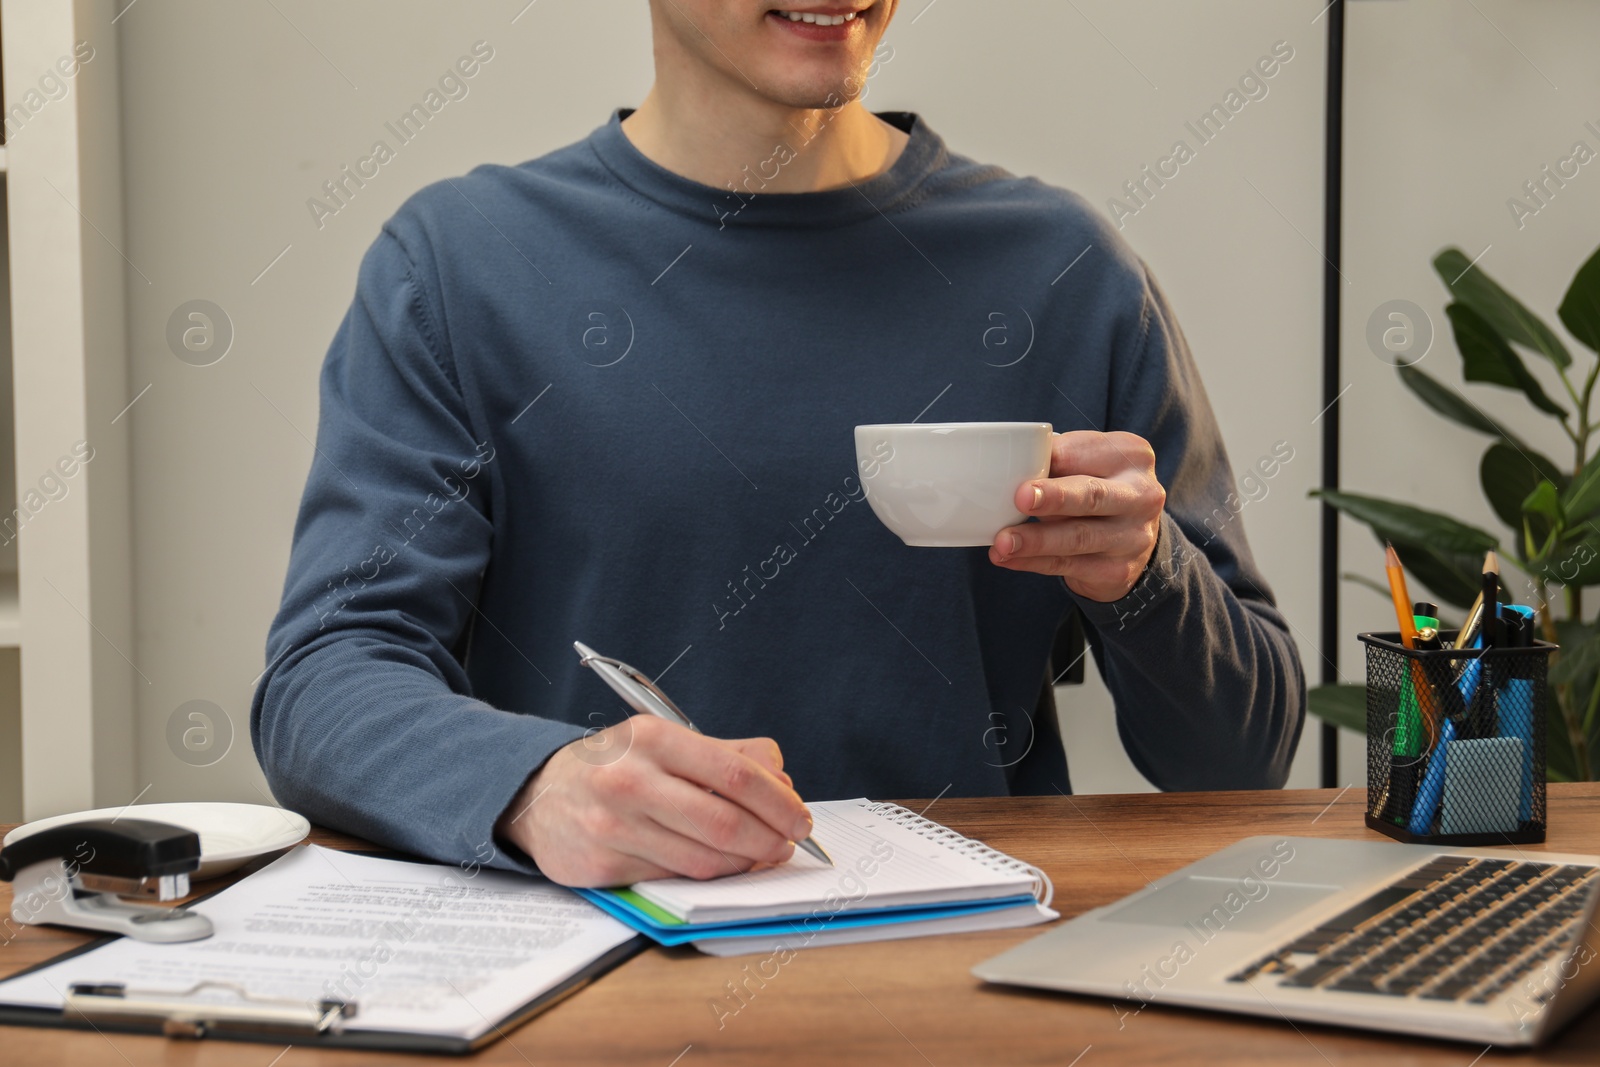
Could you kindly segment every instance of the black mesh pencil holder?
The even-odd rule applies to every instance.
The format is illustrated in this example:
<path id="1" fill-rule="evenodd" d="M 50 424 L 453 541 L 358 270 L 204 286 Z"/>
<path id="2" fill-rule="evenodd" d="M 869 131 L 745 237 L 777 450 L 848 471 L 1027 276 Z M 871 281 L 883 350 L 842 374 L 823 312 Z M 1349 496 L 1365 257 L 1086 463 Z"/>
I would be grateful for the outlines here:
<path id="1" fill-rule="evenodd" d="M 1546 830 L 1547 661 L 1557 646 L 1539 640 L 1529 647 L 1452 650 L 1407 650 L 1396 633 L 1360 634 L 1367 655 L 1368 827 L 1405 842 L 1467 846 L 1544 842 Z M 1456 634 L 1444 631 L 1439 635 L 1447 646 Z"/>

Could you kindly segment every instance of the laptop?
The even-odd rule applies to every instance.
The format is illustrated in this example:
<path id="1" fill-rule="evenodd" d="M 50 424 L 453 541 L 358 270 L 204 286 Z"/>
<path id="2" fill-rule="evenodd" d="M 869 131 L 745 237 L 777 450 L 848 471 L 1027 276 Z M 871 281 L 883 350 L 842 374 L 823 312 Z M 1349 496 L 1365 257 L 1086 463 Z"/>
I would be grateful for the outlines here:
<path id="1" fill-rule="evenodd" d="M 1092 910 L 973 968 L 974 975 L 991 982 L 1117 998 L 1131 1014 L 1150 1004 L 1186 1006 L 1499 1045 L 1539 1045 L 1600 995 L 1600 929 L 1594 916 L 1600 893 L 1600 857 L 1258 835 L 1190 865 L 1109 906 Z"/>

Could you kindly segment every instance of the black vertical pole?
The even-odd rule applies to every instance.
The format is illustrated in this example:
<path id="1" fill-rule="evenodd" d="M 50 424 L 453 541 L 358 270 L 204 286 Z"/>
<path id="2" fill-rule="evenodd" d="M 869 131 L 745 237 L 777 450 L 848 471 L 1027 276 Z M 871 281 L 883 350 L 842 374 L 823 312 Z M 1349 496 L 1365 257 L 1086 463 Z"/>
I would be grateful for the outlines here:
<path id="1" fill-rule="evenodd" d="M 1345 7 L 1344 0 L 1332 0 L 1326 13 L 1328 18 L 1325 124 L 1323 346 L 1322 487 L 1336 490 L 1340 483 L 1340 413 L 1336 400 L 1342 391 L 1340 365 L 1342 146 L 1342 114 Z M 1338 682 L 1337 656 L 1341 637 L 1339 630 L 1339 557 L 1338 514 L 1329 504 L 1321 504 L 1320 644 L 1321 682 L 1328 685 Z M 1329 788 L 1338 787 L 1338 728 L 1323 722 L 1321 732 L 1321 786 Z"/>

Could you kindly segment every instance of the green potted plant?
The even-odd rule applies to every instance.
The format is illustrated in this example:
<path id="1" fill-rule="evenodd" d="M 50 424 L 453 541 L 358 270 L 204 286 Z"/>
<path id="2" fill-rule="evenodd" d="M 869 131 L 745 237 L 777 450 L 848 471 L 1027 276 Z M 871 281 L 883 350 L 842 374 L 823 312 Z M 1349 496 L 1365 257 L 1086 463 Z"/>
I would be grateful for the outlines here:
<path id="1" fill-rule="evenodd" d="M 1543 638 L 1562 646 L 1551 662 L 1549 679 L 1554 697 L 1546 752 L 1550 780 L 1593 780 L 1600 776 L 1600 618 L 1585 615 L 1584 588 L 1600 584 L 1600 447 L 1592 401 L 1600 368 L 1600 248 L 1578 269 L 1557 310 L 1568 334 L 1588 349 L 1580 364 L 1555 332 L 1457 248 L 1447 248 L 1432 263 L 1453 298 L 1445 309 L 1462 359 L 1465 381 L 1519 391 L 1531 405 L 1557 422 L 1572 448 L 1571 462 L 1559 465 L 1495 420 L 1480 405 L 1415 366 L 1399 366 L 1400 381 L 1437 414 L 1491 438 L 1479 464 L 1480 485 L 1494 513 L 1512 532 L 1505 545 L 1497 535 L 1436 511 L 1359 493 L 1313 490 L 1312 495 L 1371 528 L 1379 541 L 1392 541 L 1411 575 L 1440 603 L 1466 611 L 1478 591 L 1484 554 L 1493 548 L 1500 557 L 1502 580 L 1514 595 L 1536 608 Z M 1332 684 L 1311 690 L 1309 709 L 1324 720 L 1364 733 L 1365 686 Z M 1559 377 L 1565 395 L 1552 398 L 1525 364 L 1519 349 L 1545 360 Z M 1361 576 L 1344 577 L 1374 587 L 1388 602 L 1388 589 Z"/>

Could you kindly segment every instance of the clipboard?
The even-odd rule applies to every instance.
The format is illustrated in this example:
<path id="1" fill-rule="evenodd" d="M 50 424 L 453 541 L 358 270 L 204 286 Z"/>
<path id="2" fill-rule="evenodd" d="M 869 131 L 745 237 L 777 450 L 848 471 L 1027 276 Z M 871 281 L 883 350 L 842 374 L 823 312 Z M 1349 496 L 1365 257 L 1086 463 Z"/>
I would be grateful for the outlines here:
<path id="1" fill-rule="evenodd" d="M 145 1033 L 159 1037 L 190 1038 L 364 1049 L 386 1053 L 432 1053 L 460 1056 L 475 1052 L 567 998 L 649 947 L 650 939 L 642 935 L 623 942 L 568 979 L 525 1003 L 474 1040 L 423 1033 L 405 1033 L 394 1030 L 338 1030 L 338 1001 L 322 1001 L 331 1007 L 311 1018 L 302 1000 L 293 1008 L 246 994 L 239 1009 L 196 1000 L 192 1006 L 178 1006 L 165 990 L 124 990 L 121 996 L 110 992 L 111 987 L 93 987 L 94 992 L 78 993 L 79 984 L 69 991 L 66 1010 L 0 1004 L 0 1024 L 72 1030 L 109 1030 L 116 1033 Z M 7 977 L 20 977 L 116 940 L 115 933 L 68 950 Z"/>
<path id="2" fill-rule="evenodd" d="M 221 986 L 210 981 L 183 991 L 127 989 L 115 984 L 98 985 L 76 984 L 68 991 L 66 1009 L 0 1004 L 0 1024 L 140 1034 L 185 1039 L 206 1039 L 381 1051 L 458 1055 L 471 1054 L 564 1000 L 652 945 L 643 934 L 617 945 L 568 978 L 528 1000 L 476 1038 L 381 1030 L 341 1030 L 338 1024 L 352 1012 L 340 1001 L 323 1001 L 314 1008 L 304 1001 L 257 997 L 234 985 L 232 1004 L 198 997 L 202 986 Z M 107 933 L 5 977 L 18 978 L 120 940 L 121 935 Z M 416 859 L 385 850 L 345 850 L 352 854 L 384 858 Z M 188 902 L 193 906 L 230 887 L 221 886 Z"/>
<path id="3" fill-rule="evenodd" d="M 101 1030 L 178 1038 L 211 1038 L 215 1040 L 366 1049 L 380 1053 L 430 1053 L 461 1056 L 478 1051 L 535 1016 L 553 1007 L 650 946 L 650 938 L 641 935 L 622 943 L 568 979 L 525 1003 L 474 1040 L 423 1033 L 405 1033 L 394 1030 L 335 1030 L 338 1001 L 322 1001 L 331 1007 L 311 1018 L 303 1001 L 294 1009 L 245 994 L 240 1010 L 196 1000 L 192 1006 L 179 1006 L 164 992 L 154 996 L 150 990 L 123 990 L 123 995 L 112 995 L 109 987 L 93 987 L 94 992 L 78 993 L 78 984 L 67 996 L 67 1010 L 0 1004 L 0 1024 L 72 1030 Z M 116 940 L 112 933 L 68 950 L 7 977 L 20 977 Z"/>

